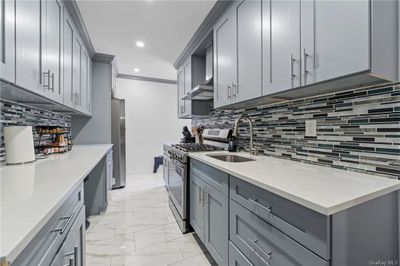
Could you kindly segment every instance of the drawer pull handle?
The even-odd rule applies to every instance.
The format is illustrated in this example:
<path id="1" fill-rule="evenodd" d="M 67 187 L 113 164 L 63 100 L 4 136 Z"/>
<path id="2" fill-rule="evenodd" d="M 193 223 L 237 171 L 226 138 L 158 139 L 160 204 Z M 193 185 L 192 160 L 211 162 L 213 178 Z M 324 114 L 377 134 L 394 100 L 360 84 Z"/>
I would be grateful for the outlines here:
<path id="1" fill-rule="evenodd" d="M 272 206 L 266 207 L 263 205 L 257 202 L 257 199 L 249 199 L 249 201 L 255 204 L 265 210 L 270 213 L 272 213 Z"/>
<path id="2" fill-rule="evenodd" d="M 203 200 L 202 199 L 202 192 L 201 188 L 199 188 L 198 199 L 198 200 L 201 205 Z"/>
<path id="3" fill-rule="evenodd" d="M 74 260 L 75 259 L 71 258 L 70 257 L 69 262 L 68 264 L 64 264 L 63 266 L 74 266 Z"/>
<path id="4" fill-rule="evenodd" d="M 265 251 L 258 243 L 258 239 L 253 239 L 249 238 L 249 241 L 258 249 L 264 254 L 266 255 L 269 260 L 271 260 L 272 252 L 270 251 Z"/>
<path id="5" fill-rule="evenodd" d="M 67 219 L 66 223 L 63 226 L 63 227 L 51 230 L 51 232 L 60 232 L 60 234 L 63 234 L 71 221 L 74 216 L 74 214 L 70 214 L 72 215 L 68 217 L 63 217 L 60 219 Z"/>

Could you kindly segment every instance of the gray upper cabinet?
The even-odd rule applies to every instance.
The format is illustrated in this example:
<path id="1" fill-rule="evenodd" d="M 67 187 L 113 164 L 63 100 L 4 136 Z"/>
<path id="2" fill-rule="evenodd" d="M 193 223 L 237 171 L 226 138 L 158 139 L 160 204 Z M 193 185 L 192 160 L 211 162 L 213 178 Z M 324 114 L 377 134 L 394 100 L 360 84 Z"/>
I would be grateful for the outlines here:
<path id="1" fill-rule="evenodd" d="M 1 80 L 14 84 L 26 91 L 39 95 L 45 100 L 65 105 L 81 113 L 90 114 L 92 93 L 91 89 L 92 67 L 91 57 L 79 33 L 77 25 L 68 12 L 68 7 L 64 5 L 62 0 L 33 0 L 29 1 L 23 0 L 19 1 L 13 0 L 0 0 L 0 64 Z"/>
<path id="2" fill-rule="evenodd" d="M 75 31 L 73 23 L 66 9 L 64 7 L 63 17 L 64 15 L 63 24 L 63 61 L 62 59 L 63 65 L 63 103 L 69 107 L 73 107 L 74 103 L 73 84 L 73 58 L 74 36 Z"/>
<path id="3" fill-rule="evenodd" d="M 185 65 L 183 70 L 184 72 L 184 93 L 182 96 L 182 97 L 190 92 L 192 88 L 192 68 L 191 59 L 189 59 L 187 63 Z M 190 115 L 192 110 L 190 109 L 192 108 L 190 100 L 184 100 L 183 103 L 184 108 L 183 109 L 183 115 L 185 116 Z"/>
<path id="4" fill-rule="evenodd" d="M 63 18 L 62 15 L 63 9 L 60 1 L 56 0 L 47 0 L 42 2 L 42 62 L 43 82 L 42 80 L 45 96 L 59 102 L 63 103 L 63 96 L 61 82 L 61 55 L 62 33 L 62 22 Z"/>
<path id="5" fill-rule="evenodd" d="M 42 71 L 41 62 L 41 27 L 42 23 L 41 18 L 41 1 L 16 1 L 16 79 L 16 84 L 26 89 L 39 94 L 43 94 L 43 88 L 41 84 L 44 74 Z"/>
<path id="6" fill-rule="evenodd" d="M 206 71 L 205 57 L 203 57 L 192 54 L 177 71 L 177 77 L 178 97 L 177 101 L 178 109 L 178 118 L 188 119 L 192 118 L 196 116 L 201 116 L 208 115 L 210 110 L 210 101 L 199 99 L 194 99 L 190 97 L 190 94 L 195 87 L 205 83 Z"/>
<path id="7" fill-rule="evenodd" d="M 78 35 L 74 35 L 73 44 L 73 94 L 72 92 L 73 98 L 73 104 L 75 108 L 79 110 L 81 107 L 81 85 L 82 87 L 81 78 L 82 71 L 81 68 L 81 63 L 82 47 L 82 43 L 79 36 Z"/>
<path id="8" fill-rule="evenodd" d="M 181 118 L 187 117 L 191 115 L 192 111 L 192 105 L 191 100 L 183 100 L 182 98 L 191 91 L 192 87 L 192 69 L 191 58 L 189 58 L 189 59 L 178 71 L 178 81 L 177 79 L 178 87 L 178 117 Z"/>
<path id="9" fill-rule="evenodd" d="M 63 46 L 63 92 L 63 100 L 64 104 L 83 113 L 91 114 L 92 104 L 92 62 L 89 54 L 81 39 L 79 33 L 66 9 L 64 9 L 63 30 L 63 36 L 62 40 Z"/>
<path id="10" fill-rule="evenodd" d="M 0 37 L 1 35 L 0 44 L 0 77 L 5 80 L 14 84 L 15 80 L 15 0 L 0 0 Z"/>
<path id="11" fill-rule="evenodd" d="M 242 0 L 236 9 L 237 17 L 237 84 L 233 81 L 232 89 L 236 102 L 240 102 L 262 96 L 262 42 L 261 38 L 262 34 L 261 7 L 261 0 Z"/>
<path id="12" fill-rule="evenodd" d="M 89 73 L 90 69 L 89 68 L 89 64 L 90 58 L 85 48 L 83 48 L 81 58 L 81 102 L 82 100 L 81 108 L 82 112 L 87 113 L 89 112 L 88 100 L 89 98 Z"/>
<path id="13" fill-rule="evenodd" d="M 303 64 L 302 75 L 302 84 L 306 85 L 368 70 L 370 66 L 369 63 L 369 1 L 301 1 L 301 55 Z"/>
<path id="14" fill-rule="evenodd" d="M 285 99 L 303 97 L 333 92 L 358 86 L 366 86 L 389 81 L 396 81 L 399 76 L 399 33 L 398 28 L 399 6 L 396 0 L 383 1 L 363 0 L 338 1 L 332 0 L 263 0 L 259 1 L 237 0 L 220 16 L 214 26 L 214 108 L 227 106 L 241 108 L 248 103 L 234 104 L 274 94 L 274 97 Z M 265 98 L 251 103 L 267 102 L 273 98 Z"/>
<path id="15" fill-rule="evenodd" d="M 214 78 L 215 76 L 214 85 L 214 108 L 216 108 L 233 103 L 236 97 L 232 89 L 232 84 L 237 84 L 237 75 L 236 42 L 236 16 L 234 8 L 230 8 L 219 20 L 214 27 Z"/>
<path id="16" fill-rule="evenodd" d="M 88 100 L 87 98 L 88 106 L 88 114 L 92 114 L 92 110 L 93 106 L 92 104 L 93 92 L 92 81 L 92 77 L 93 65 L 91 60 L 89 58 L 89 63 L 88 84 L 89 84 L 88 91 Z"/>
<path id="17" fill-rule="evenodd" d="M 300 53 L 300 0 L 263 0 L 263 30 L 264 34 L 263 47 L 263 77 L 264 81 L 263 92 L 264 96 L 275 92 L 300 86 Z"/>
<path id="18" fill-rule="evenodd" d="M 184 73 L 183 69 L 179 69 L 177 75 L 177 83 L 178 89 L 177 93 L 178 101 L 178 117 L 179 117 L 183 116 L 184 112 L 185 105 L 185 101 L 181 99 L 184 95 L 185 91 L 185 86 Z"/>

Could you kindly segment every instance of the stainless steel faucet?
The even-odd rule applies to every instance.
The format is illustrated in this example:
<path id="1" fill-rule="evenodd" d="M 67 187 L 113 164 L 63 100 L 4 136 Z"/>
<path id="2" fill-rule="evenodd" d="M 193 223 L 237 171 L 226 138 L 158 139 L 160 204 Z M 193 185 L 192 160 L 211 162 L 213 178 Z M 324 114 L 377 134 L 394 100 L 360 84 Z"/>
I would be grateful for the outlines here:
<path id="1" fill-rule="evenodd" d="M 248 121 L 250 129 L 250 154 L 255 155 L 257 155 L 257 149 L 254 148 L 253 141 L 253 124 L 251 120 L 247 115 L 243 114 L 238 118 L 236 119 L 234 129 L 233 135 L 235 136 L 239 136 L 238 131 L 238 126 L 239 122 L 243 119 L 247 121 Z"/>

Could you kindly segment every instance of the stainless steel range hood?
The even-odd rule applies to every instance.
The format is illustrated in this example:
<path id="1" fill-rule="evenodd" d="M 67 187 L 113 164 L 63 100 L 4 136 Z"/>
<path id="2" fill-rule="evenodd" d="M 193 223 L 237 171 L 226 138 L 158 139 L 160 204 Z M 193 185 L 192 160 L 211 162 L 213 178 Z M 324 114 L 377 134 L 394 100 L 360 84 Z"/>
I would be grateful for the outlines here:
<path id="1" fill-rule="evenodd" d="M 187 94 L 183 97 L 182 96 L 182 100 L 209 100 L 213 98 L 213 86 L 203 85 L 199 85 L 194 88 Z"/>

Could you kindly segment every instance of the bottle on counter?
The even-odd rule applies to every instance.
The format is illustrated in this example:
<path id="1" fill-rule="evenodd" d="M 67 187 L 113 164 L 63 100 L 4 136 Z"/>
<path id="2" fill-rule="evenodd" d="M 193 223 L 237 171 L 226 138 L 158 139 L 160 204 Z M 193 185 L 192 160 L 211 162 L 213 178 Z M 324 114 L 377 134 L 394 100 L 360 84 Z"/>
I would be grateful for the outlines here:
<path id="1" fill-rule="evenodd" d="M 228 151 L 231 152 L 237 152 L 237 142 L 235 137 L 231 135 L 231 136 L 228 137 Z"/>

